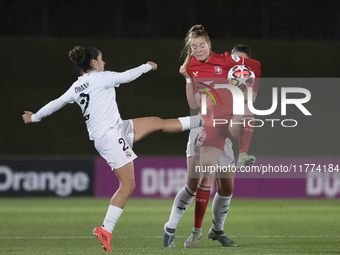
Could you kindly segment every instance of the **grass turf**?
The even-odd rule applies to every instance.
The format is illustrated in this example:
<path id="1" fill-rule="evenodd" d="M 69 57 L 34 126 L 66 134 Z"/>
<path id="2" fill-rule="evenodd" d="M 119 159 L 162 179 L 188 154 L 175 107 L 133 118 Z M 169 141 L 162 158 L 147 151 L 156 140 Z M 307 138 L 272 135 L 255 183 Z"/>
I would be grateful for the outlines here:
<path id="1" fill-rule="evenodd" d="M 223 247 L 216 241 L 207 240 L 207 232 L 211 226 L 211 204 L 209 204 L 203 224 L 203 236 L 195 249 L 187 249 L 183 247 L 184 240 L 188 237 L 193 226 L 193 205 L 189 208 L 182 218 L 176 230 L 176 249 L 163 248 L 163 226 L 169 216 L 173 200 L 139 199 L 132 199 L 128 203 L 114 231 L 111 245 L 115 254 L 220 254 L 224 253 L 233 254 L 340 254 L 340 200 L 255 200 L 233 199 L 228 215 L 225 227 L 227 235 L 239 245 L 234 248 Z M 102 224 L 108 205 L 109 199 L 81 198 L 0 198 L 0 254 L 103 254 L 99 242 L 91 233 L 93 228 Z"/>

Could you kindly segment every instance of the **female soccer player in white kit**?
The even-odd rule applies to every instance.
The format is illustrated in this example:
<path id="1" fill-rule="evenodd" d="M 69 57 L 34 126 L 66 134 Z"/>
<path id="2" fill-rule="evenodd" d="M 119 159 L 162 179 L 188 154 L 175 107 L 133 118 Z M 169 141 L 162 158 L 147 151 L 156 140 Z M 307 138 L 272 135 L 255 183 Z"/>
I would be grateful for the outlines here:
<path id="1" fill-rule="evenodd" d="M 86 47 L 76 46 L 69 53 L 70 59 L 76 63 L 83 75 L 79 77 L 67 91 L 63 95 L 44 106 L 36 113 L 25 111 L 22 116 L 25 123 L 38 122 L 43 118 L 48 116 L 63 107 L 68 103 L 76 102 L 81 108 L 88 129 L 90 140 L 94 140 L 94 145 L 97 150 L 115 172 L 120 184 L 118 189 L 111 198 L 109 207 L 102 227 L 96 227 L 93 231 L 100 241 L 104 250 L 111 251 L 110 242 L 113 229 L 122 212 L 127 201 L 135 187 L 133 160 L 137 157 L 132 149 L 133 143 L 156 131 L 171 132 L 180 132 L 192 128 L 200 126 L 204 122 L 200 116 L 188 117 L 164 120 L 157 117 L 150 117 L 133 119 L 123 121 L 120 116 L 116 101 L 115 87 L 119 87 L 120 84 L 131 82 L 148 71 L 157 69 L 157 64 L 150 61 L 140 66 L 121 73 L 109 71 L 104 71 L 105 63 L 102 58 L 102 53 L 97 49 L 93 47 Z"/>

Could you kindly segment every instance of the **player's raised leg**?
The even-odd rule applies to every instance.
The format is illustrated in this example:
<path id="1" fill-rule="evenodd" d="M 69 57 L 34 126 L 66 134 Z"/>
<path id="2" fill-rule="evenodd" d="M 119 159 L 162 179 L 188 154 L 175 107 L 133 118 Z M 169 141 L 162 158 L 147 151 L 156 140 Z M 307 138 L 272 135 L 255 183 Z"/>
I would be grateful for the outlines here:
<path id="1" fill-rule="evenodd" d="M 158 117 L 149 117 L 139 118 L 133 119 L 134 133 L 134 143 L 142 139 L 152 133 L 158 131 L 169 133 L 176 133 L 198 127 L 203 126 L 205 123 L 203 119 L 199 114 L 194 116 L 183 117 L 176 119 L 162 119 Z"/>

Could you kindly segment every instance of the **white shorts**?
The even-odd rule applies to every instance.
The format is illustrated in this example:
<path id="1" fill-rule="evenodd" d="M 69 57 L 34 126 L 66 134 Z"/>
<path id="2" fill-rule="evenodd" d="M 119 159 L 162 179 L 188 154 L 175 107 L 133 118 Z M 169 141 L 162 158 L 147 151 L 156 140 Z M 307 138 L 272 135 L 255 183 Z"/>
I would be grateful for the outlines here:
<path id="1" fill-rule="evenodd" d="M 200 148 L 202 133 L 203 128 L 201 127 L 198 128 L 190 129 L 188 141 L 187 146 L 186 155 L 187 159 L 189 157 L 196 156 L 200 156 Z"/>
<path id="2" fill-rule="evenodd" d="M 202 133 L 202 128 L 196 128 L 190 130 L 186 153 L 187 158 L 189 157 L 196 156 L 200 156 L 200 148 Z M 231 140 L 227 138 L 225 141 L 225 144 L 224 149 L 221 156 L 219 164 L 221 166 L 235 166 L 234 154 L 232 148 L 232 144 Z"/>
<path id="3" fill-rule="evenodd" d="M 105 159 L 112 169 L 116 169 L 120 168 L 137 158 L 137 156 L 132 149 L 133 145 L 134 134 L 133 129 L 133 123 L 131 119 L 129 120 L 125 120 L 116 128 L 110 128 L 105 135 L 101 138 L 95 141 L 94 145 L 97 150 L 101 156 Z"/>

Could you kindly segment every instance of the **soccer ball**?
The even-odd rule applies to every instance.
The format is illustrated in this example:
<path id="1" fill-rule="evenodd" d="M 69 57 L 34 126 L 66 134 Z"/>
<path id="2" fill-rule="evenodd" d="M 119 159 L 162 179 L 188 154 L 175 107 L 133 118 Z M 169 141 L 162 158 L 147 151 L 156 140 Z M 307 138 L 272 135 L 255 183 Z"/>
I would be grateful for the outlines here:
<path id="1" fill-rule="evenodd" d="M 233 85 L 236 86 L 242 90 L 242 92 L 246 91 L 247 87 L 251 87 L 253 84 L 255 79 L 255 75 L 252 69 L 244 65 L 238 65 L 231 68 L 228 73 L 228 83 Z"/>

